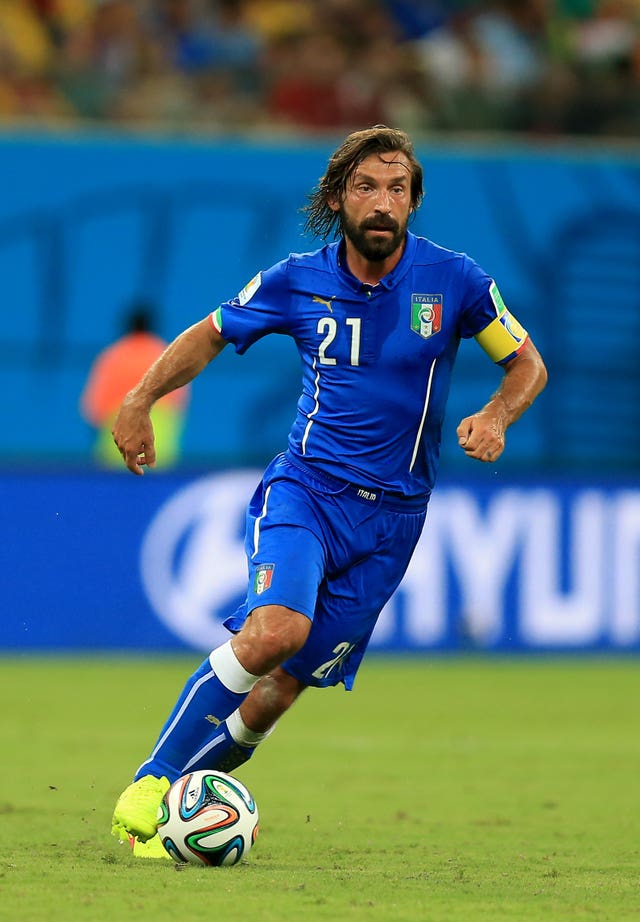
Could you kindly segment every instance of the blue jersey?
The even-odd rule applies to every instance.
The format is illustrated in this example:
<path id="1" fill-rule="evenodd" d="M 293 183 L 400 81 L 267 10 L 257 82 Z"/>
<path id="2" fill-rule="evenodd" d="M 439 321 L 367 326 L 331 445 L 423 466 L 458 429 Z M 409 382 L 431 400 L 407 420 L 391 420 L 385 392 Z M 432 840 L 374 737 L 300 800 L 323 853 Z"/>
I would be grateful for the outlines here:
<path id="1" fill-rule="evenodd" d="M 349 481 L 408 496 L 429 495 L 436 479 L 442 426 L 453 366 L 461 338 L 476 337 L 495 361 L 506 362 L 522 348 L 527 335 L 504 306 L 494 281 L 467 255 L 448 250 L 408 232 L 404 253 L 396 267 L 375 286 L 360 283 L 347 268 L 343 242 L 328 245 L 310 254 L 294 254 L 254 277 L 237 297 L 221 305 L 212 318 L 221 335 L 241 353 L 267 333 L 287 334 L 294 339 L 302 360 L 302 391 L 288 441 L 291 455 L 309 466 Z"/>

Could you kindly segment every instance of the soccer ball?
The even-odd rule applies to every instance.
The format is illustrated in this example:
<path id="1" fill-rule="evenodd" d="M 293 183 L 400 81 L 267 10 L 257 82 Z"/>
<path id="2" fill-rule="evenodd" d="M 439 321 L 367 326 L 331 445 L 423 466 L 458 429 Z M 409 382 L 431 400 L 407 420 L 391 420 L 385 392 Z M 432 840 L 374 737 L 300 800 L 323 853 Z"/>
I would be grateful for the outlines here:
<path id="1" fill-rule="evenodd" d="M 166 793 L 158 810 L 158 833 L 167 852 L 176 862 L 210 866 L 233 865 L 249 852 L 258 834 L 258 810 L 255 800 L 245 786 L 234 777 L 219 771 L 201 770 L 186 774 L 173 783 Z"/>

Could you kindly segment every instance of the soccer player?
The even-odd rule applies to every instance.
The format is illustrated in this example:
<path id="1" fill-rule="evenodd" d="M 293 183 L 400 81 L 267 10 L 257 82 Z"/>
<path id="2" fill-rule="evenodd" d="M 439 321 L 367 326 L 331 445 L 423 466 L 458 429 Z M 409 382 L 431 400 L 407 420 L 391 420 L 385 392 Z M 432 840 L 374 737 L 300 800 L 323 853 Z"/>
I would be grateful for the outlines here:
<path id="1" fill-rule="evenodd" d="M 240 354 L 268 332 L 286 334 L 294 338 L 302 361 L 302 391 L 286 449 L 269 464 L 248 508 L 245 544 L 249 571 L 246 601 L 225 623 L 234 636 L 212 652 L 188 680 L 149 755 L 115 805 L 112 833 L 134 841 L 134 854 L 163 855 L 156 831 L 156 810 L 169 784 L 188 771 L 202 769 L 232 770 L 247 760 L 306 686 L 324 687 L 341 683 L 350 690 L 379 613 L 403 577 L 420 534 L 437 471 L 441 430 L 452 371 L 460 339 L 473 337 L 504 373 L 495 394 L 457 427 L 458 444 L 469 458 L 494 463 L 504 450 L 506 429 L 529 407 L 546 383 L 546 368 L 531 339 L 504 304 L 496 283 L 468 256 L 444 248 L 407 230 L 423 196 L 423 172 L 409 137 L 403 131 L 379 126 L 351 133 L 336 150 L 306 206 L 307 230 L 331 242 L 313 253 L 294 254 L 255 276 L 237 296 L 179 335 L 123 401 L 112 434 L 128 469 L 138 475 L 156 459 L 150 409 L 163 395 L 190 382 L 231 342 Z"/>

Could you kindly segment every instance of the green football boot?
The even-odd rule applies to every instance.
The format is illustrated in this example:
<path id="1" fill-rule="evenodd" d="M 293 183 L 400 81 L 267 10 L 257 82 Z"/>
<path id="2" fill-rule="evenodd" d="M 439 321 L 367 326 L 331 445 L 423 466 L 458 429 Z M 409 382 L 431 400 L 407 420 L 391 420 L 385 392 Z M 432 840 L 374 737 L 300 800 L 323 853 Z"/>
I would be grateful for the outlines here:
<path id="1" fill-rule="evenodd" d="M 126 841 L 129 836 L 133 836 L 143 843 L 155 836 L 157 828 L 157 812 L 163 797 L 170 786 L 169 780 L 164 776 L 160 778 L 150 775 L 146 775 L 129 785 L 120 796 L 115 807 L 112 822 L 112 834 L 121 840 Z"/>
<path id="2" fill-rule="evenodd" d="M 134 858 L 157 859 L 165 859 L 172 860 L 171 857 L 165 849 L 158 834 L 156 834 L 144 842 L 130 835 L 129 839 L 132 849 Z"/>

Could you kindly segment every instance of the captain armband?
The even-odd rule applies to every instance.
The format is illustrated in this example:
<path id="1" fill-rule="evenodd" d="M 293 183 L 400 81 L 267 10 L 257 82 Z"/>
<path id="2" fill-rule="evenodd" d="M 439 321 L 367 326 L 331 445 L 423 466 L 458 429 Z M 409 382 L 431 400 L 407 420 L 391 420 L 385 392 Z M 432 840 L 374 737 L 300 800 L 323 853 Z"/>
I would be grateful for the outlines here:
<path id="1" fill-rule="evenodd" d="M 529 334 L 520 324 L 505 306 L 494 281 L 490 288 L 490 293 L 497 312 L 496 318 L 492 321 L 479 333 L 475 335 L 475 339 L 491 359 L 497 363 L 503 363 L 515 357 L 521 350 L 525 344 Z"/>

